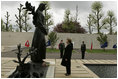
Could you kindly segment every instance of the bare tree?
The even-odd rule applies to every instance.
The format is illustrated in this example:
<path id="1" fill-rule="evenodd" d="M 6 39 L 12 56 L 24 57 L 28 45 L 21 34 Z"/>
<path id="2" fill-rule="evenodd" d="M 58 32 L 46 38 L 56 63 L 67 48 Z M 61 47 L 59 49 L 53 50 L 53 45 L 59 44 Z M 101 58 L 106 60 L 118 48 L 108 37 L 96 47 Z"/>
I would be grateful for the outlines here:
<path id="1" fill-rule="evenodd" d="M 87 25 L 89 29 L 89 33 L 92 34 L 93 28 L 93 23 L 92 25 L 93 21 L 91 15 L 92 14 L 89 14 L 87 22 Z"/>
<path id="2" fill-rule="evenodd" d="M 77 22 L 78 18 L 78 5 L 76 5 L 76 13 L 75 22 Z"/>
<path id="3" fill-rule="evenodd" d="M 27 32 L 32 29 L 32 28 L 33 27 L 29 26 L 28 21 L 30 18 L 28 16 L 28 12 L 25 10 L 23 13 L 23 19 L 22 20 L 24 24 L 23 30 Z"/>
<path id="4" fill-rule="evenodd" d="M 7 11 L 5 16 L 6 18 L 6 23 L 5 21 L 6 29 L 5 27 L 6 31 L 9 31 L 9 24 L 11 20 L 9 20 L 10 15 L 9 14 Z"/>
<path id="5" fill-rule="evenodd" d="M 6 30 L 5 27 L 3 19 L 1 19 L 1 31 L 5 31 Z"/>
<path id="6" fill-rule="evenodd" d="M 17 27 L 18 25 L 21 33 L 22 31 L 23 26 L 22 28 L 23 25 L 22 19 L 23 17 L 22 13 L 23 7 L 23 6 L 24 5 L 20 4 L 20 8 L 18 8 L 19 14 L 20 15 L 16 15 L 15 13 L 15 16 L 17 20 L 16 19 Z"/>

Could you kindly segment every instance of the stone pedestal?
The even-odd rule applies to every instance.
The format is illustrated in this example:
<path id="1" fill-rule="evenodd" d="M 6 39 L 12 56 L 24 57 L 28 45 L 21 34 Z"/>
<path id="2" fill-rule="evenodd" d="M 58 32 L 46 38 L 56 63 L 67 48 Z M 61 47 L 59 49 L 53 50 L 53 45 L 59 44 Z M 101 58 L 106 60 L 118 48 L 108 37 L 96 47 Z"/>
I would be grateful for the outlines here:
<path id="1" fill-rule="evenodd" d="M 47 69 L 48 71 L 48 66 L 42 66 L 42 64 L 40 63 L 36 63 L 30 62 L 30 72 L 31 78 L 45 78 L 46 77 Z"/>

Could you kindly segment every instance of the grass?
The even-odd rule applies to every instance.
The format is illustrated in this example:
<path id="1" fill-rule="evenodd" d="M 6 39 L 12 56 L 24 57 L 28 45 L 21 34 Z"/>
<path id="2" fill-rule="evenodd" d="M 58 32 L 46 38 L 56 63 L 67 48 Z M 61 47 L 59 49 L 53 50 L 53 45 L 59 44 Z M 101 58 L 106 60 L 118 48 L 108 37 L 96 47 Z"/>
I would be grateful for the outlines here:
<path id="1" fill-rule="evenodd" d="M 60 50 L 55 48 L 54 49 L 48 48 L 46 48 L 46 53 L 60 53 Z M 29 50 L 29 48 L 24 48 L 23 50 L 24 52 L 28 52 Z M 77 51 L 73 50 L 73 54 L 74 53 Z"/>
<path id="2" fill-rule="evenodd" d="M 47 53 L 59 53 L 61 51 L 59 49 L 55 49 L 54 47 L 54 49 L 48 48 L 46 50 Z M 73 53 L 77 52 L 73 50 Z"/>
<path id="3" fill-rule="evenodd" d="M 108 54 L 112 53 L 110 54 L 116 54 L 117 52 L 117 50 L 113 49 L 105 49 L 105 51 L 102 49 L 92 49 L 94 50 L 87 49 L 87 51 L 85 52 L 92 53 L 110 53 Z"/>
<path id="4" fill-rule="evenodd" d="M 91 53 L 102 53 L 115 54 L 117 53 L 117 50 L 113 49 L 106 49 L 105 51 L 102 49 L 92 49 L 94 50 L 87 49 L 86 52 Z M 60 53 L 60 50 L 55 48 L 54 49 L 48 48 L 46 48 L 46 53 Z M 22 51 L 28 52 L 29 49 L 26 48 Z M 77 53 L 77 51 L 75 50 L 73 50 L 73 53 Z"/>
<path id="5" fill-rule="evenodd" d="M 46 52 L 49 53 L 55 53 L 60 52 L 59 49 L 55 49 L 54 47 L 54 49 L 48 48 L 46 48 Z"/>

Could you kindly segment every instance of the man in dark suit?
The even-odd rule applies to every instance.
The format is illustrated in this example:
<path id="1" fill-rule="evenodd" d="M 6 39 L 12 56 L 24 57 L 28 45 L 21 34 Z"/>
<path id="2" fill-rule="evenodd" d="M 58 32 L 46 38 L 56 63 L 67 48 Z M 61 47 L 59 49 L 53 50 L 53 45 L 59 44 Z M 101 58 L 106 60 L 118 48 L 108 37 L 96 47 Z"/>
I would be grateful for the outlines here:
<path id="1" fill-rule="evenodd" d="M 81 47 L 82 59 L 84 59 L 85 55 L 86 47 L 86 43 L 85 45 L 83 40 Z"/>
<path id="2" fill-rule="evenodd" d="M 62 60 L 61 65 L 66 67 L 66 74 L 64 75 L 69 76 L 71 73 L 71 58 L 73 47 L 73 43 L 72 45 L 71 39 L 67 39 L 66 44 L 67 42 L 67 45 L 65 49 L 64 55 Z"/>
<path id="3" fill-rule="evenodd" d="M 61 59 L 63 56 L 63 52 L 65 48 L 65 43 L 64 45 L 63 40 L 61 40 L 59 44 L 60 56 Z"/>

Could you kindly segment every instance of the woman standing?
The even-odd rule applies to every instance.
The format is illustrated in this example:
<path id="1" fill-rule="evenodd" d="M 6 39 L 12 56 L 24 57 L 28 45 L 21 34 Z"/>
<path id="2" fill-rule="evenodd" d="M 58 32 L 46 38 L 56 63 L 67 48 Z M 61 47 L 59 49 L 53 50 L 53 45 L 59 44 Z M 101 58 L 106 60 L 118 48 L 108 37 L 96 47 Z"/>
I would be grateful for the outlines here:
<path id="1" fill-rule="evenodd" d="M 62 60 L 61 65 L 66 67 L 66 74 L 64 75 L 69 76 L 71 73 L 71 58 L 73 47 L 73 45 L 71 39 L 68 38 L 66 42 L 67 44 L 66 48 L 65 49 L 64 55 Z"/>

